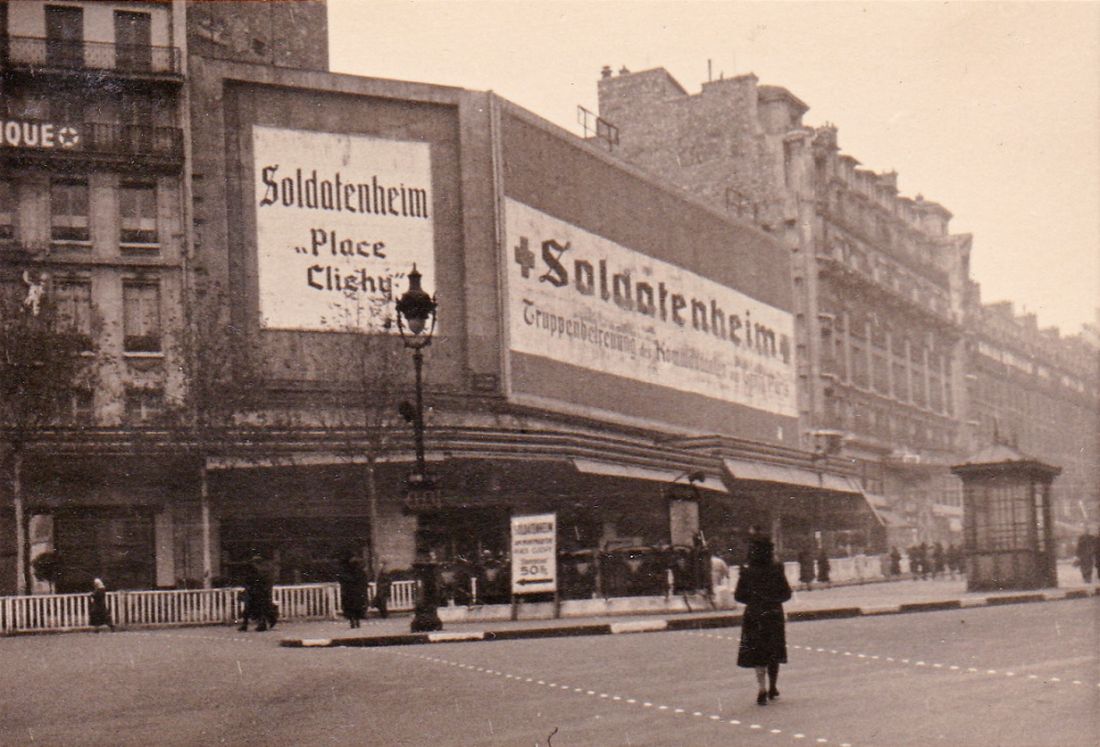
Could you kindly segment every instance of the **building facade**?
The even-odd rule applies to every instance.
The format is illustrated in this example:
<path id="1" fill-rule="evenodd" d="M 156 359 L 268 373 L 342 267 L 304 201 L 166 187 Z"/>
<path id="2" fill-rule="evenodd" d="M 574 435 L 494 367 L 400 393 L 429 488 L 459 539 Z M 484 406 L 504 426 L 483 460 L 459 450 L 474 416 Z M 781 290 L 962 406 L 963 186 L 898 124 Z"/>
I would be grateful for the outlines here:
<path id="1" fill-rule="evenodd" d="M 1039 328 L 1035 314 L 1016 314 L 1010 302 L 982 303 L 979 284 L 973 282 L 969 298 L 967 382 L 970 424 L 979 443 L 1010 442 L 1048 463 L 1057 465 L 1063 470 L 1054 484 L 1053 505 L 1056 536 L 1068 548 L 1084 526 L 1096 526 L 1100 501 L 1100 349 L 1083 334 L 1063 338 L 1057 328 Z"/>
<path id="2" fill-rule="evenodd" d="M 582 556 L 617 548 L 691 545 L 702 534 L 722 549 L 742 546 L 750 525 L 771 526 L 794 547 L 820 530 L 868 534 L 873 517 L 849 467 L 801 448 L 791 255 L 773 236 L 688 197 L 493 94 L 327 73 L 325 10 L 320 3 L 42 3 L 4 5 L 4 179 L 0 186 L 0 255 L 9 296 L 23 298 L 25 271 L 48 279 L 47 293 L 95 343 L 95 386 L 74 405 L 74 421 L 44 430 L 26 454 L 22 491 L 30 539 L 26 557 L 56 549 L 64 567 L 58 590 L 81 590 L 97 575 L 114 588 L 193 586 L 235 581 L 241 563 L 258 552 L 282 582 L 329 580 L 340 556 L 352 551 L 401 570 L 422 554 L 451 562 L 506 554 L 510 515 L 555 511 L 561 551 Z M 439 300 L 438 324 L 425 357 L 426 459 L 440 490 L 410 496 L 413 444 L 402 401 L 412 399 L 411 360 L 393 326 L 393 306 L 415 265 Z M 3 591 L 19 591 L 14 518 L 3 513 Z M 229 394 L 244 383 L 255 391 L 246 407 Z"/>
<path id="3" fill-rule="evenodd" d="M 755 75 L 708 81 L 699 94 L 689 94 L 662 69 L 614 74 L 606 67 L 599 85 L 600 115 L 618 130 L 618 156 L 665 177 L 728 214 L 748 219 L 785 242 L 792 252 L 799 359 L 799 395 L 803 448 L 812 448 L 814 432 L 835 430 L 845 434 L 845 456 L 856 464 L 864 489 L 875 496 L 896 542 L 955 538 L 961 527 L 961 497 L 946 468 L 966 447 L 966 433 L 962 430 L 963 282 L 967 276 L 970 237 L 949 234 L 950 213 L 937 203 L 898 195 L 897 174 L 862 170 L 856 158 L 840 153 L 835 126 L 809 127 L 802 122 L 808 106 L 784 88 L 759 85 Z"/>
<path id="4" fill-rule="evenodd" d="M 171 338 L 179 317 L 186 251 L 184 216 L 185 132 L 183 26 L 177 7 L 164 3 L 26 3 L 0 3 L 0 114 L 3 120 L 0 183 L 0 279 L 7 308 L 26 294 L 30 283 L 43 283 L 69 325 L 87 339 L 94 372 L 89 388 L 74 395 L 67 433 L 115 433 L 145 425 L 182 386 Z M 127 585 L 154 585 L 158 571 L 150 553 L 136 561 L 133 548 L 166 541 L 151 494 L 159 480 L 136 460 L 118 462 L 111 480 L 103 481 L 89 442 L 77 448 L 77 459 L 41 451 L 28 462 L 28 488 L 41 491 L 29 529 L 33 546 L 51 545 L 74 560 L 73 574 L 107 573 Z M 4 542 L 5 581 L 14 580 L 14 543 Z M 6 511 L 0 529 L 5 539 L 16 536 Z M 77 558 L 99 557 L 98 568 L 84 567 Z M 83 436 L 61 437 L 76 444 Z"/>

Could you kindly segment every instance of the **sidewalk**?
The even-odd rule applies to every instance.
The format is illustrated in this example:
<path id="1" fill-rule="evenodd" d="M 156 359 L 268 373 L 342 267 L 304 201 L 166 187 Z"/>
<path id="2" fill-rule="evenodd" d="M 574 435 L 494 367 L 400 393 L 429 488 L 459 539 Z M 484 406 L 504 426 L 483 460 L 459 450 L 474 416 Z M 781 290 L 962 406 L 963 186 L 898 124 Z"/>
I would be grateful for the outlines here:
<path id="1" fill-rule="evenodd" d="M 514 640 L 524 638 L 579 635 L 596 635 L 738 626 L 742 617 L 739 609 L 673 614 L 638 614 L 579 619 L 496 621 L 445 624 L 443 631 L 435 633 L 410 633 L 411 615 L 395 616 L 385 620 L 370 619 L 360 629 L 350 629 L 345 622 L 300 623 L 286 626 L 294 635 L 280 641 L 284 647 L 387 646 L 459 641 Z M 842 586 L 797 592 L 785 606 L 789 622 L 816 619 L 904 613 L 1006 604 L 1053 601 L 1100 596 L 1100 585 L 1085 585 L 1078 571 L 1067 563 L 1059 565 L 1059 588 L 1032 591 L 966 592 L 965 580 L 906 580 Z"/>

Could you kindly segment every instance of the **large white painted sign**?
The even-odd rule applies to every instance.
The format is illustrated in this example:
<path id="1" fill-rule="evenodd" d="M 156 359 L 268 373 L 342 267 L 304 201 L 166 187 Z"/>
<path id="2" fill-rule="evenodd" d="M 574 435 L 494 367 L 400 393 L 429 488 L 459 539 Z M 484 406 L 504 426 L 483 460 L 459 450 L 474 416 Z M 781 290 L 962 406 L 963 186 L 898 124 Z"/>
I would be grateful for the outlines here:
<path id="1" fill-rule="evenodd" d="M 253 139 L 260 325 L 274 329 L 326 331 L 377 331 L 393 313 L 393 300 L 405 290 L 405 279 L 414 262 L 424 276 L 424 287 L 430 294 L 435 276 L 430 155 L 428 143 L 379 139 L 364 136 L 283 129 L 253 125 Z"/>
<path id="2" fill-rule="evenodd" d="M 564 362 L 580 367 L 752 407 L 782 416 L 797 417 L 792 315 L 688 270 L 634 251 L 509 198 L 506 202 L 506 263 L 509 348 L 514 351 Z"/>
<path id="3" fill-rule="evenodd" d="M 556 567 L 556 513 L 511 517 L 511 567 L 512 593 L 515 595 L 556 591 L 557 586 Z"/>

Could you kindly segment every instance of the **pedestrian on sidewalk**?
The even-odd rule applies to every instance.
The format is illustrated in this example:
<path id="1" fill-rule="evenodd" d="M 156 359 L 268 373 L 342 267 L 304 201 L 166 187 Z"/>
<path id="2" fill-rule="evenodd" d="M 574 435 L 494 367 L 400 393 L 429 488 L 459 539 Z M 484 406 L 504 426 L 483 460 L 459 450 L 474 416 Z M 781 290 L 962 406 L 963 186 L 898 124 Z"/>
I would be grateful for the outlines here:
<path id="1" fill-rule="evenodd" d="M 946 567 L 946 560 L 944 548 L 941 542 L 936 542 L 932 549 L 932 574 L 933 580 L 945 573 Z"/>
<path id="2" fill-rule="evenodd" d="M 896 546 L 892 546 L 889 556 L 890 561 L 889 568 L 889 572 L 891 576 L 900 576 L 901 570 L 900 561 L 901 563 L 901 556 L 899 551 Z"/>
<path id="3" fill-rule="evenodd" d="M 349 623 L 350 628 L 360 628 L 360 622 L 366 615 L 366 609 L 368 590 L 367 578 L 361 561 L 355 555 L 350 555 L 344 559 L 338 574 L 338 581 L 340 588 L 342 612 Z"/>
<path id="4" fill-rule="evenodd" d="M 255 631 L 260 632 L 276 627 L 277 615 L 273 597 L 273 584 L 261 557 L 255 554 L 246 565 L 244 572 L 244 603 L 243 620 L 238 630 L 243 632 L 248 630 L 249 621 L 255 620 L 256 624 Z"/>
<path id="5" fill-rule="evenodd" d="M 830 572 L 831 568 L 828 555 L 824 547 L 821 547 L 818 554 L 817 561 L 817 580 L 821 583 L 826 584 L 830 584 Z"/>
<path id="6" fill-rule="evenodd" d="M 710 559 L 710 590 L 709 601 L 713 609 L 719 609 L 728 606 L 728 585 L 730 572 L 728 562 L 718 553 L 714 553 Z"/>
<path id="7" fill-rule="evenodd" d="M 949 571 L 951 580 L 955 580 L 957 574 L 962 573 L 962 560 L 961 549 L 953 543 L 950 543 L 946 551 L 946 557 L 947 567 Z"/>
<path id="8" fill-rule="evenodd" d="M 104 582 L 99 578 L 94 578 L 93 583 L 93 590 L 90 595 L 89 614 L 89 624 L 98 634 L 100 627 L 107 627 L 113 632 L 114 628 L 107 602 L 107 594 Z"/>
<path id="9" fill-rule="evenodd" d="M 385 561 L 381 561 L 375 578 L 375 595 L 373 601 L 374 606 L 378 611 L 380 617 L 384 619 L 388 618 L 388 598 L 390 593 L 392 578 L 386 569 L 386 565 Z"/>
<path id="10" fill-rule="evenodd" d="M 1087 527 L 1085 531 L 1078 539 L 1076 549 L 1076 563 L 1079 568 L 1085 583 L 1091 583 L 1093 577 L 1094 565 L 1100 569 L 1100 564 L 1097 564 L 1097 543 L 1096 538 L 1092 536 Z"/>
<path id="11" fill-rule="evenodd" d="M 812 590 L 812 583 L 815 577 L 814 564 L 814 554 L 811 546 L 808 544 L 798 553 L 799 578 L 804 590 L 808 591 Z"/>
<path id="12" fill-rule="evenodd" d="M 787 663 L 787 652 L 785 640 L 785 619 L 782 604 L 790 599 L 792 594 L 782 565 L 774 559 L 774 546 L 770 540 L 757 537 L 751 542 L 748 555 L 748 565 L 740 576 L 734 594 L 735 600 L 745 605 L 737 663 L 740 668 L 754 668 L 758 686 L 757 704 L 762 706 L 779 697 L 777 681 L 780 664 Z"/>

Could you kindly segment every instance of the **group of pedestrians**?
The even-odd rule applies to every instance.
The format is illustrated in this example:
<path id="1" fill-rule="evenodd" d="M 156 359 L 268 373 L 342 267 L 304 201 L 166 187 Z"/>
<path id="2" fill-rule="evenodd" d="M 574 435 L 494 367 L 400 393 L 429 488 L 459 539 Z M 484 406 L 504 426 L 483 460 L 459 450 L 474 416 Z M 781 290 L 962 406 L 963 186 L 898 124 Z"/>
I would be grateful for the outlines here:
<path id="1" fill-rule="evenodd" d="M 949 574 L 952 580 L 964 572 L 962 549 L 951 543 L 946 549 L 940 541 L 930 546 L 926 541 L 908 548 L 909 570 L 914 580 L 936 579 Z M 893 546 L 890 553 L 891 563 L 891 575 L 900 575 L 900 552 Z"/>
<path id="2" fill-rule="evenodd" d="M 1085 583 L 1092 583 L 1094 570 L 1097 575 L 1097 580 L 1100 581 L 1100 537 L 1093 535 L 1087 529 L 1078 539 L 1076 547 L 1076 557 L 1074 563 L 1080 570 Z"/>
<path id="3" fill-rule="evenodd" d="M 255 622 L 255 630 L 259 632 L 274 628 L 278 619 L 278 610 L 273 597 L 273 580 L 261 557 L 257 555 L 252 557 L 244 566 L 243 572 L 242 623 L 237 630 L 248 631 L 250 622 Z"/>

